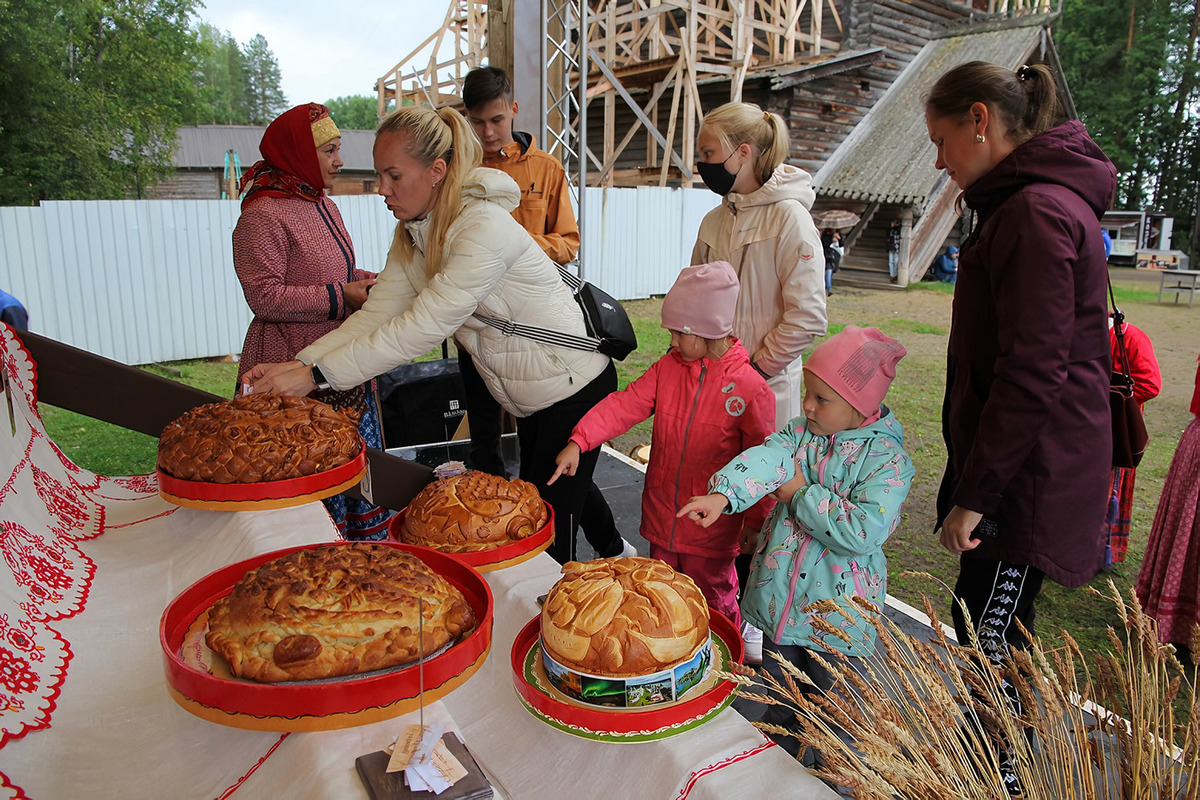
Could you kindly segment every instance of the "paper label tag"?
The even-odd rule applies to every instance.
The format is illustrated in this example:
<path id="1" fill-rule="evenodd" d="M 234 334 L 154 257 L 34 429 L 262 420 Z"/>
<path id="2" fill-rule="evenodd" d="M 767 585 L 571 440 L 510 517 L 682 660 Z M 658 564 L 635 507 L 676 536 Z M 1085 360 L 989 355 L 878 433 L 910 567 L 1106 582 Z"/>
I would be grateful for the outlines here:
<path id="1" fill-rule="evenodd" d="M 408 725 L 401 732 L 395 743 L 386 772 L 395 772 L 416 764 L 430 763 L 434 748 L 444 734 L 444 727 L 439 725 Z"/>
<path id="2" fill-rule="evenodd" d="M 404 728 L 393 747 L 390 760 L 386 771 L 390 773 L 403 770 L 406 784 L 415 791 L 428 791 L 440 794 L 467 775 L 467 770 L 449 750 L 443 740 L 444 727 L 439 725 L 422 726 L 410 725 Z"/>
<path id="3" fill-rule="evenodd" d="M 432 765 L 449 785 L 453 785 L 468 775 L 467 770 L 448 748 L 443 740 L 439 739 L 432 758 Z"/>
<path id="4" fill-rule="evenodd" d="M 367 459 L 365 471 L 359 484 L 359 488 L 365 500 L 370 503 L 374 504 L 371 471 L 370 461 Z"/>

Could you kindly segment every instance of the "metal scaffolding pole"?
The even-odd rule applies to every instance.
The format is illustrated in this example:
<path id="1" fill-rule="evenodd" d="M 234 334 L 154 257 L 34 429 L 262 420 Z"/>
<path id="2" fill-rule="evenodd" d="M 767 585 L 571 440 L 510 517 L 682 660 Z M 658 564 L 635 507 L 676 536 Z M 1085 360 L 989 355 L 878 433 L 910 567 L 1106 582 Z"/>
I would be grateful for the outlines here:
<path id="1" fill-rule="evenodd" d="M 545 93 L 541 116 L 541 139 L 545 144 L 545 150 L 558 158 L 564 167 L 576 206 L 581 242 L 578 260 L 580 277 L 585 277 L 586 247 L 582 246 L 586 221 L 584 188 L 587 184 L 587 130 L 586 109 L 587 75 L 586 16 L 588 8 L 585 0 L 542 0 L 541 81 Z"/>

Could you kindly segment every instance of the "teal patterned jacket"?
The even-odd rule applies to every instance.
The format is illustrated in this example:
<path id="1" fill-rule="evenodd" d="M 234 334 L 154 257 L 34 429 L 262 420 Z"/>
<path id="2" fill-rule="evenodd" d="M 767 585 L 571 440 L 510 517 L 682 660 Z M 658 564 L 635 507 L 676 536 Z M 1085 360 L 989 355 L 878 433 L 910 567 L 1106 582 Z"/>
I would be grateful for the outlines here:
<path id="1" fill-rule="evenodd" d="M 885 405 L 882 418 L 868 425 L 827 436 L 809 434 L 805 417 L 799 416 L 759 446 L 744 451 L 712 477 L 709 488 L 728 497 L 727 513 L 740 513 L 801 472 L 809 483 L 794 495 L 790 503 L 777 503 L 760 534 L 741 608 L 744 617 L 774 642 L 865 657 L 875 648 L 875 631 L 850 602 L 850 597 L 861 597 L 882 607 L 886 595 L 887 573 L 883 544 L 896 526 L 915 471 L 903 444 L 903 428 Z M 846 638 L 813 628 L 814 611 L 806 612 L 805 607 L 819 600 L 835 600 L 840 611 L 819 614 Z"/>

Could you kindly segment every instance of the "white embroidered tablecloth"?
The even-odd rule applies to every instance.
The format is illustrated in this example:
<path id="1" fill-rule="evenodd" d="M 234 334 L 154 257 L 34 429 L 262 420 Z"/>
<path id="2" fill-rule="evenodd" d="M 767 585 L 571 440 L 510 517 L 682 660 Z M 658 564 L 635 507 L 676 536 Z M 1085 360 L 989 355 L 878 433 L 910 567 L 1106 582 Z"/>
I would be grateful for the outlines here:
<path id="1" fill-rule="evenodd" d="M 239 730 L 200 720 L 176 705 L 167 693 L 158 634 L 161 611 L 179 592 L 213 570 L 263 552 L 336 538 L 336 531 L 319 503 L 278 511 L 218 512 L 176 508 L 158 498 L 154 477 L 102 478 L 75 466 L 47 439 L 36 412 L 36 368 L 10 329 L 0 323 L 0 359 L 11 388 L 16 434 L 11 435 L 4 399 L 0 397 L 0 541 L 6 563 L 0 566 L 0 799 L 119 798 L 367 798 L 353 765 L 355 757 L 387 746 L 407 718 L 337 731 L 287 734 Z M 593 742 L 555 730 L 527 713 L 515 694 L 508 657 L 516 632 L 538 612 L 535 599 L 557 580 L 558 566 L 544 554 L 526 563 L 486 575 L 496 600 L 492 652 L 477 674 L 426 712 L 450 719 L 509 800 L 532 798 L 820 798 L 834 795 L 730 708 L 695 730 L 658 742 L 619 744 Z"/>

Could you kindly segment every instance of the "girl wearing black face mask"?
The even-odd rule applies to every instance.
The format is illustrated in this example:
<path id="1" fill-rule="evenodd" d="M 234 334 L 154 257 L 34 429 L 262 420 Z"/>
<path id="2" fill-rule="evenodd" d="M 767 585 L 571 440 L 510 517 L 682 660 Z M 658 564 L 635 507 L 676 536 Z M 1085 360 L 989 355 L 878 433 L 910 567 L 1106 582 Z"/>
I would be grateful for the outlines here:
<path id="1" fill-rule="evenodd" d="M 801 354 L 817 337 L 825 334 L 827 325 L 823 246 L 809 212 L 815 198 L 808 172 L 784 163 L 789 147 L 786 123 L 778 116 L 746 103 L 728 103 L 705 115 L 697 138 L 698 170 L 707 187 L 724 198 L 722 204 L 707 214 L 701 223 L 691 259 L 693 266 L 719 260 L 730 262 L 738 275 L 740 288 L 733 320 L 733 335 L 739 338 L 749 353 L 753 366 L 765 377 L 776 398 L 776 420 L 783 423 L 801 414 Z M 737 561 L 740 582 L 744 587 L 757 530 L 742 536 L 744 553 Z M 748 661 L 761 654 L 762 632 L 744 629 Z"/>
<path id="2" fill-rule="evenodd" d="M 703 120 L 697 140 L 697 170 L 707 187 L 725 199 L 702 220 L 691 260 L 694 265 L 721 259 L 733 264 L 741 285 L 732 331 L 745 345 L 756 368 L 766 377 L 777 398 L 777 420 L 787 420 L 801 413 L 801 353 L 827 331 L 823 246 L 809 211 L 815 198 L 808 172 L 784 163 L 788 150 L 787 126 L 780 117 L 747 103 L 728 103 L 708 113 Z"/>

